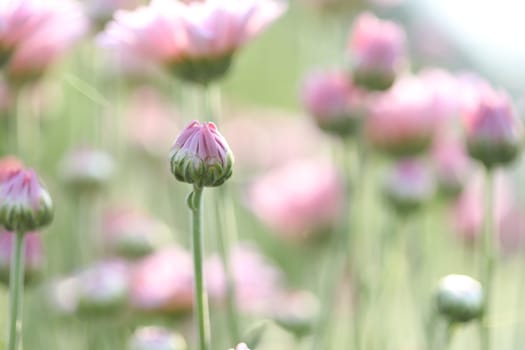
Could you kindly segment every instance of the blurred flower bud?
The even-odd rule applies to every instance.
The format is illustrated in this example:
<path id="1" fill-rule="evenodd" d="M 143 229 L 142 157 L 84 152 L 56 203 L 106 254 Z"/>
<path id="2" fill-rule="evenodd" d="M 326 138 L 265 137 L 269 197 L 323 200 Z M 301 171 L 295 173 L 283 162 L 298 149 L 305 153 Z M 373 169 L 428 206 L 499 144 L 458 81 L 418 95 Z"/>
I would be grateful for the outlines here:
<path id="1" fill-rule="evenodd" d="M 170 154 L 171 173 L 180 181 L 189 183 L 199 187 L 212 187 L 222 185 L 225 181 L 231 177 L 233 165 L 233 155 L 226 140 L 218 131 L 214 123 L 209 122 L 201 124 L 197 121 L 193 121 L 180 134 L 172 148 Z"/>
<path id="2" fill-rule="evenodd" d="M 0 182 L 0 222 L 7 230 L 22 233 L 35 230 L 49 224 L 53 218 L 53 206 L 51 198 L 47 191 L 39 181 L 36 174 L 32 169 L 26 170 L 19 169 L 8 176 L 4 181 Z"/>
<path id="3" fill-rule="evenodd" d="M 151 313 L 186 313 L 192 310 L 193 306 L 193 268 L 192 259 L 190 253 L 179 247 L 169 247 L 161 250 L 141 260 L 134 268 L 131 287 L 131 303 L 134 308 L 140 311 Z"/>
<path id="4" fill-rule="evenodd" d="M 405 33 L 401 27 L 393 22 L 380 20 L 370 13 L 363 13 L 357 18 L 350 35 L 348 46 L 353 63 L 353 78 L 356 85 L 361 86 L 369 90 L 386 90 L 391 87 L 394 81 L 402 68 L 405 58 L 405 47 L 406 37 Z"/>
<path id="5" fill-rule="evenodd" d="M 187 346 L 183 337 L 164 328 L 152 326 L 137 328 L 129 341 L 128 350 L 186 350 Z"/>
<path id="6" fill-rule="evenodd" d="M 300 338 L 309 334 L 317 323 L 320 311 L 320 305 L 316 296 L 309 292 L 305 291 L 293 291 L 283 295 L 277 303 L 277 307 L 275 309 L 274 319 L 278 325 Z"/>
<path id="7" fill-rule="evenodd" d="M 10 174 L 17 171 L 22 169 L 23 168 L 23 164 L 18 158 L 11 156 L 5 156 L 7 157 L 0 158 L 0 182 L 1 182 L 8 178 Z"/>
<path id="8" fill-rule="evenodd" d="M 468 322 L 482 316 L 484 304 L 484 295 L 482 287 L 480 283 L 471 277 L 464 275 L 448 275 L 440 281 L 435 298 L 438 312 L 450 322 L 459 323 Z"/>
<path id="9" fill-rule="evenodd" d="M 302 94 L 302 98 L 304 107 L 314 118 L 318 126 L 324 131 L 341 136 L 347 136 L 355 133 L 365 116 L 366 112 L 363 100 L 363 94 L 354 88 L 345 73 L 339 72 L 330 72 L 326 73 L 317 73 L 309 77 L 305 83 Z"/>
<path id="10" fill-rule="evenodd" d="M 46 301 L 51 309 L 51 311 L 59 316 L 73 316 L 77 310 L 78 302 L 78 279 L 77 275 L 72 277 L 62 278 L 50 282 L 46 289 L 47 295 Z"/>
<path id="11" fill-rule="evenodd" d="M 250 350 L 246 344 L 245 343 L 241 343 L 239 344 L 234 348 L 236 349 L 231 348 L 230 350 Z"/>
<path id="12" fill-rule="evenodd" d="M 505 165 L 515 160 L 521 151 L 523 143 L 523 126 L 521 121 L 516 115 L 506 94 L 488 89 L 480 89 L 478 98 L 469 107 L 468 105 L 463 115 L 465 129 L 467 148 L 471 157 L 481 162 L 485 167 L 490 168 L 496 166 Z"/>
<path id="13" fill-rule="evenodd" d="M 408 215 L 422 207 L 424 203 L 428 202 L 432 197 L 434 193 L 434 182 L 430 172 L 424 164 L 414 159 L 405 159 L 400 161 L 388 172 L 385 184 L 383 189 L 384 195 L 388 203 L 399 215 Z"/>
<path id="14" fill-rule="evenodd" d="M 27 285 L 31 285 L 40 280 L 42 273 L 44 261 L 43 245 L 41 237 L 39 233 L 27 233 L 24 237 L 24 283 Z M 9 283 L 10 269 L 13 250 L 13 244 L 15 236 L 15 233 L 0 230 L 0 281 L 6 285 L 10 284 Z"/>
<path id="15" fill-rule="evenodd" d="M 86 3 L 86 11 L 88 16 L 91 20 L 97 29 L 101 29 L 112 19 L 114 14 L 117 10 L 126 9 L 128 10 L 137 7 L 141 1 L 135 0 L 91 0 Z"/>
<path id="16" fill-rule="evenodd" d="M 435 105 L 432 92 L 422 80 L 416 77 L 403 77 L 389 91 L 380 96 L 371 107 L 371 116 L 365 120 L 365 131 L 368 142 L 377 150 L 393 157 L 413 156 L 426 151 L 431 144 L 440 121 L 434 112 Z"/>
<path id="17" fill-rule="evenodd" d="M 434 170 L 438 187 L 440 193 L 446 197 L 457 197 L 461 192 L 465 184 L 468 179 L 472 169 L 472 165 L 470 159 L 467 154 L 463 143 L 451 137 L 441 137 L 434 143 L 432 153 L 432 158 L 434 166 Z"/>
<path id="18" fill-rule="evenodd" d="M 105 152 L 86 148 L 80 148 L 67 154 L 62 161 L 60 172 L 63 180 L 69 187 L 77 191 L 89 192 L 101 190 L 111 179 L 115 171 L 115 165 L 111 156 Z"/>
<path id="19" fill-rule="evenodd" d="M 163 240 L 169 236 L 170 232 L 169 228 L 162 223 L 137 210 L 126 208 L 118 208 L 108 211 L 104 218 L 104 239 L 108 248 L 110 253 L 114 254 L 123 258 L 134 260 L 150 254 L 154 251 L 159 242 Z"/>
<path id="20" fill-rule="evenodd" d="M 110 261 L 106 262 L 102 262 L 83 271 L 78 276 L 77 292 L 78 300 L 78 306 L 77 311 L 82 315 L 102 315 L 119 311 L 127 305 L 129 292 L 129 268 L 125 263 L 118 261 Z"/>

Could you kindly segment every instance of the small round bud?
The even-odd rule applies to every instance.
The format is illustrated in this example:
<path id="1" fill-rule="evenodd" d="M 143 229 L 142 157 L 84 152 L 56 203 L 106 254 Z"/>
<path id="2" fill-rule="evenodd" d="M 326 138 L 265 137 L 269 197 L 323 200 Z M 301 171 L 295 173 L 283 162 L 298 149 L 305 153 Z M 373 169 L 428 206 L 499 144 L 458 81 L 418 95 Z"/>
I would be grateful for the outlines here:
<path id="1" fill-rule="evenodd" d="M 318 73 L 309 77 L 305 84 L 302 95 L 303 104 L 308 113 L 312 115 L 319 128 L 329 133 L 341 136 L 346 136 L 354 134 L 358 129 L 366 113 L 362 93 L 355 88 L 344 73 L 338 72 L 329 72 L 327 73 Z"/>
<path id="2" fill-rule="evenodd" d="M 298 337 L 302 337 L 308 335 L 312 330 L 318 319 L 320 308 L 319 301 L 313 294 L 306 291 L 299 291 L 289 293 L 283 296 L 276 311 L 274 318 L 277 324 Z"/>
<path id="3" fill-rule="evenodd" d="M 484 296 L 481 284 L 471 277 L 464 275 L 448 275 L 440 281 L 436 295 L 436 301 L 438 312 L 451 322 L 467 322 L 482 316 L 484 303 Z"/>
<path id="4" fill-rule="evenodd" d="M 444 198 L 454 198 L 460 195 L 468 179 L 472 169 L 472 163 L 466 152 L 463 143 L 458 140 L 448 137 L 441 137 L 434 145 L 432 152 L 432 158 L 434 166 L 434 171 L 439 192 Z"/>
<path id="5" fill-rule="evenodd" d="M 129 341 L 128 350 L 186 350 L 187 346 L 183 337 L 164 328 L 150 326 L 148 327 L 143 327 L 136 330 Z"/>
<path id="6" fill-rule="evenodd" d="M 19 169 L 8 176 L 4 181 L 0 182 L 0 223 L 9 231 L 23 232 L 32 231 L 47 225 L 53 220 L 53 206 L 51 198 L 47 191 L 39 181 L 36 174 L 33 170 L 25 170 Z"/>
<path id="7" fill-rule="evenodd" d="M 493 91 L 489 89 L 484 89 L 480 92 L 478 97 L 466 111 L 464 115 L 465 132 L 468 152 L 471 157 L 479 161 L 488 168 L 496 166 L 505 165 L 515 160 L 520 153 L 523 145 L 524 138 L 522 122 L 516 115 L 506 94 Z"/>
<path id="8" fill-rule="evenodd" d="M 231 177 L 234 159 L 231 151 L 226 140 L 218 131 L 214 123 L 210 122 L 201 124 L 197 121 L 193 121 L 180 134 L 171 150 L 170 155 L 171 172 L 180 181 L 189 183 L 201 187 L 213 187 L 222 185 L 225 181 Z"/>
<path id="9" fill-rule="evenodd" d="M 384 195 L 387 202 L 399 215 L 408 215 L 419 209 L 422 205 L 432 197 L 434 193 L 434 183 L 430 173 L 424 165 L 416 160 L 412 159 L 406 159 L 397 163 L 393 169 L 387 174 L 387 178 L 383 190 Z"/>

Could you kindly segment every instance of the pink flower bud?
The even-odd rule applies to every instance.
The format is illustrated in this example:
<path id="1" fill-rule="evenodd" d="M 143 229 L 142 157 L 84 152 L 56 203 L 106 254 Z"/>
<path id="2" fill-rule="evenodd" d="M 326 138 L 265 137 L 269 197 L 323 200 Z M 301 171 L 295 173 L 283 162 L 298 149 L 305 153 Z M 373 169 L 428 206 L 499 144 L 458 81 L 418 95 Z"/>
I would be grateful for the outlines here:
<path id="1" fill-rule="evenodd" d="M 371 116 L 365 120 L 365 131 L 368 142 L 376 149 L 384 153 L 395 157 L 412 156 L 425 151 L 431 144 L 440 121 L 434 112 L 435 105 L 432 92 L 424 82 L 415 77 L 407 77 L 398 81 L 391 90 L 380 96 L 371 107 Z"/>
<path id="2" fill-rule="evenodd" d="M 44 260 L 43 245 L 40 233 L 27 233 L 24 238 L 24 282 L 28 285 L 38 281 L 42 274 Z M 10 269 L 13 250 L 13 245 L 15 234 L 11 232 L 0 230 L 0 281 L 7 285 L 9 284 Z"/>
<path id="3" fill-rule="evenodd" d="M 49 224 L 53 218 L 53 206 L 51 198 L 49 194 L 38 179 L 36 173 L 32 170 L 25 170 L 19 169 L 8 176 L 4 181 L 0 182 L 0 222 L 7 230 L 22 233 L 35 230 Z"/>
<path id="4" fill-rule="evenodd" d="M 286 330 L 298 337 L 303 337 L 309 334 L 315 327 L 319 317 L 320 311 L 320 303 L 316 296 L 307 291 L 293 291 L 285 293 L 277 300 L 273 317 L 278 324 Z"/>
<path id="5" fill-rule="evenodd" d="M 324 232 L 328 232 L 337 224 L 342 213 L 345 201 L 343 185 L 336 170 L 327 163 L 320 161 L 294 161 L 271 171 L 255 180 L 249 189 L 248 198 L 250 207 L 260 220 L 285 238 L 294 241 L 302 241 L 317 237 Z"/>
<path id="6" fill-rule="evenodd" d="M 100 190 L 110 181 L 115 171 L 115 165 L 112 157 L 108 154 L 102 151 L 86 148 L 80 148 L 67 153 L 62 161 L 60 169 L 60 174 L 64 182 L 74 190 L 84 192 L 92 192 Z"/>
<path id="7" fill-rule="evenodd" d="M 130 350 L 186 350 L 187 346 L 183 337 L 164 328 L 151 326 L 139 328 L 134 332 L 129 342 L 127 349 Z"/>
<path id="8" fill-rule="evenodd" d="M 498 92 L 485 88 L 480 88 L 480 91 L 470 106 L 467 106 L 463 114 L 463 118 L 468 152 L 471 157 L 479 161 L 488 168 L 501 165 L 505 165 L 515 160 L 520 153 L 523 143 L 523 126 L 521 121 L 516 115 L 512 107 L 508 96 L 502 92 Z"/>
<path id="9" fill-rule="evenodd" d="M 399 215 L 407 215 L 412 213 L 418 209 L 434 195 L 434 183 L 429 170 L 420 162 L 414 159 L 405 159 L 398 162 L 390 171 L 387 175 L 386 181 L 383 189 L 386 200 Z"/>
<path id="10" fill-rule="evenodd" d="M 17 158 L 12 156 L 8 156 L 6 157 L 0 158 L 0 183 L 5 180 L 9 177 L 11 173 L 15 172 L 22 169 L 23 167 L 23 163 Z"/>
<path id="11" fill-rule="evenodd" d="M 401 27 L 393 22 L 380 20 L 370 13 L 363 13 L 357 18 L 351 33 L 348 45 L 351 57 L 354 64 L 354 81 L 357 85 L 362 86 L 370 90 L 386 90 L 391 86 L 402 67 L 405 57 L 405 33 Z"/>
<path id="12" fill-rule="evenodd" d="M 172 148 L 170 154 L 171 173 L 180 181 L 189 183 L 201 187 L 213 187 L 222 185 L 225 181 L 231 177 L 234 158 L 226 140 L 218 131 L 214 123 L 209 122 L 201 124 L 197 121 L 193 121 L 180 134 Z"/>
<path id="13" fill-rule="evenodd" d="M 202 84 L 206 84 L 225 75 L 231 65 L 232 57 L 237 50 L 255 37 L 286 11 L 286 4 L 272 0 L 248 0 L 240 2 L 235 0 L 217 1 L 193 1 L 187 4 L 180 2 L 161 0 L 155 0 L 148 6 L 141 7 L 134 11 L 118 11 L 115 16 L 115 20 L 109 24 L 100 39 L 103 45 L 111 46 L 125 53 L 141 56 L 166 68 L 184 80 Z"/>
<path id="14" fill-rule="evenodd" d="M 302 97 L 303 103 L 306 109 L 314 118 L 318 126 L 323 130 L 337 135 L 346 136 L 355 133 L 366 113 L 363 101 L 364 96 L 352 85 L 345 73 L 339 72 L 331 72 L 327 73 L 318 73 L 310 76 L 307 80 L 303 89 Z"/>

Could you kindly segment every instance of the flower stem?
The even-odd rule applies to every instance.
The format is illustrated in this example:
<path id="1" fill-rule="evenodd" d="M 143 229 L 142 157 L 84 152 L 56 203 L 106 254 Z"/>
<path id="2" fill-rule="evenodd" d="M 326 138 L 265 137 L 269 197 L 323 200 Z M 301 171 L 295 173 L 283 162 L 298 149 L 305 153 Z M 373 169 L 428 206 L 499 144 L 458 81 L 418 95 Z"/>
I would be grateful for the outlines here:
<path id="1" fill-rule="evenodd" d="M 482 350 L 489 350 L 491 347 L 491 337 L 489 323 L 490 317 L 490 308 L 492 293 L 492 284 L 495 261 L 495 250 L 496 252 L 494 233 L 494 222 L 493 218 L 494 214 L 494 174 L 492 169 L 487 169 L 485 183 L 485 197 L 484 220 L 485 218 L 484 228 L 482 254 L 482 284 L 485 292 L 484 313 L 480 321 L 480 341 Z"/>
<path id="2" fill-rule="evenodd" d="M 194 185 L 194 189 L 189 198 L 188 203 L 190 207 L 192 215 L 192 237 L 193 259 L 195 284 L 194 286 L 195 304 L 197 315 L 197 320 L 199 340 L 199 350 L 209 350 L 210 336 L 209 316 L 206 292 L 204 284 L 203 271 L 203 246 L 201 225 L 202 223 L 202 206 L 201 202 L 202 198 L 203 188 Z"/>
<path id="3" fill-rule="evenodd" d="M 24 242 L 24 232 L 17 232 L 15 235 L 13 254 L 11 258 L 10 275 L 10 302 L 9 325 L 9 334 L 7 350 L 14 350 L 18 349 L 21 337 L 22 323 L 20 312 L 22 308 L 22 301 L 24 276 L 23 269 L 24 262 L 23 258 Z"/>

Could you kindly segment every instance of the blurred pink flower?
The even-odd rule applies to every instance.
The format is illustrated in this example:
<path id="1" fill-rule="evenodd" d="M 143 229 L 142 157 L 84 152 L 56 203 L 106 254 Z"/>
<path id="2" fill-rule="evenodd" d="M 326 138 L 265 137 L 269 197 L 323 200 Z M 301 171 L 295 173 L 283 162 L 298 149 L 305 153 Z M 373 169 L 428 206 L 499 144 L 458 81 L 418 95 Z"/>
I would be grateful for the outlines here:
<path id="1" fill-rule="evenodd" d="M 299 337 L 307 335 L 312 331 L 316 324 L 320 315 L 321 307 L 320 303 L 317 297 L 309 291 L 303 290 L 284 291 L 281 296 L 276 301 L 273 309 L 273 319 L 282 327 Z"/>
<path id="2" fill-rule="evenodd" d="M 370 13 L 367 12 L 362 14 L 357 18 L 351 31 L 348 46 L 354 66 L 354 80 L 356 84 L 371 90 L 384 90 L 390 87 L 402 67 L 405 60 L 406 52 L 405 54 L 406 36 L 404 30 L 396 23 L 379 19 Z"/>
<path id="3" fill-rule="evenodd" d="M 500 247 L 504 253 L 511 253 L 523 247 L 525 240 L 525 211 L 518 204 L 513 194 L 512 185 L 507 177 L 502 173 L 497 173 L 495 185 L 495 203 L 493 215 L 498 234 L 500 241 Z M 465 242 L 470 243 L 480 239 L 482 233 L 484 221 L 484 179 L 479 172 L 472 180 L 468 182 L 464 191 L 452 208 L 452 215 L 453 223 L 457 233 Z"/>
<path id="4" fill-rule="evenodd" d="M 385 197 L 389 203 L 397 213 L 404 215 L 410 214 L 421 207 L 432 198 L 435 189 L 434 180 L 429 169 L 421 160 L 413 159 L 402 159 L 395 164 L 386 174 L 386 179 L 383 190 Z"/>
<path id="5" fill-rule="evenodd" d="M 303 118 L 270 110 L 241 110 L 231 112 L 235 117 L 223 123 L 223 134 L 227 139 L 235 155 L 236 174 L 243 171 L 251 172 L 270 168 L 285 164 L 295 159 L 318 155 L 320 149 L 319 145 L 323 140 L 323 136 L 319 130 Z"/>
<path id="6" fill-rule="evenodd" d="M 3 62 L 8 64 L 7 71 L 7 77 L 11 83 L 19 84 L 32 81 L 39 77 L 80 37 L 87 31 L 87 22 L 83 15 L 80 4 L 69 0 L 52 0 L 48 1 L 30 0 L 20 0 L 18 1 L 4 2 L 0 8 L 0 17 L 2 25 L 0 29 L 0 55 Z"/>
<path id="7" fill-rule="evenodd" d="M 370 144 L 380 151 L 393 156 L 410 156 L 423 152 L 428 148 L 441 121 L 439 117 L 435 112 L 435 101 L 432 92 L 424 81 L 414 76 L 408 76 L 401 79 L 393 86 L 391 90 L 379 96 L 371 108 L 371 116 L 365 120 L 365 128 L 366 136 Z"/>
<path id="8" fill-rule="evenodd" d="M 345 72 L 332 71 L 334 72 L 318 72 L 310 75 L 305 82 L 302 91 L 302 103 L 305 108 L 314 118 L 318 126 L 323 130 L 343 136 L 351 134 L 357 130 L 366 113 L 364 97 L 364 93 L 353 86 L 352 82 Z"/>
<path id="9" fill-rule="evenodd" d="M 134 271 L 132 280 L 131 293 L 131 303 L 136 309 L 147 312 L 179 312 L 183 313 L 191 310 L 193 306 L 193 267 L 191 254 L 179 247 L 170 247 L 159 251 L 139 262 Z"/>
<path id="10" fill-rule="evenodd" d="M 286 7 L 283 3 L 273 0 L 247 0 L 240 2 L 236 0 L 211 0 L 186 4 L 181 2 L 168 0 L 154 0 L 150 5 L 142 7 L 134 11 L 117 11 L 114 21 L 110 23 L 100 39 L 103 44 L 149 59 L 169 69 L 183 79 L 203 83 L 221 77 L 227 70 L 230 64 L 231 57 L 238 49 L 256 36 L 285 11 Z"/>
<path id="11" fill-rule="evenodd" d="M 523 145 L 523 125 L 521 121 L 517 116 L 511 104 L 510 99 L 505 93 L 496 91 L 488 88 L 482 84 L 479 89 L 472 99 L 470 104 L 465 105 L 463 113 L 463 119 L 467 146 L 470 156 L 484 164 L 487 168 L 499 165 L 504 165 L 513 161 L 519 154 Z"/>
<path id="12" fill-rule="evenodd" d="M 86 147 L 80 147 L 67 153 L 61 161 L 60 171 L 60 175 L 63 181 L 72 188 L 79 191 L 96 191 L 101 189 L 110 182 L 115 172 L 115 164 L 111 155 L 103 151 Z"/>
<path id="13" fill-rule="evenodd" d="M 473 165 L 466 152 L 463 142 L 457 137 L 450 135 L 441 135 L 434 141 L 432 152 L 432 157 L 436 179 L 440 190 L 443 194 L 455 196 L 459 194 L 468 180 L 470 174 L 473 169 Z"/>
<path id="14" fill-rule="evenodd" d="M 180 125 L 175 121 L 181 119 L 179 113 L 172 108 L 159 92 L 152 87 L 143 86 L 133 91 L 127 114 L 128 118 L 128 129 L 130 140 L 147 153 L 154 156 L 161 156 L 164 161 L 166 150 L 172 146 L 174 132 L 181 129 Z"/>
<path id="15" fill-rule="evenodd" d="M 181 350 L 188 349 L 185 340 L 178 334 L 173 332 L 168 329 L 154 326 L 149 326 L 136 329 L 129 342 L 129 350 Z"/>
<path id="16" fill-rule="evenodd" d="M 337 224 L 343 210 L 345 201 L 343 185 L 337 171 L 330 165 L 323 161 L 311 160 L 298 160 L 273 170 L 257 178 L 249 188 L 248 199 L 249 206 L 260 220 L 285 238 L 291 240 L 300 241 L 310 238 L 314 235 L 331 229 Z"/>
<path id="17" fill-rule="evenodd" d="M 281 272 L 260 253 L 254 246 L 243 244 L 232 248 L 230 259 L 230 263 L 235 289 L 235 294 L 239 309 L 243 312 L 251 314 L 266 315 L 271 312 L 275 298 L 281 294 L 282 278 Z M 223 266 L 219 257 L 215 255 L 207 259 L 205 263 L 205 272 L 208 289 L 211 299 L 217 301 L 224 300 L 226 293 L 226 280 Z"/>
<path id="18" fill-rule="evenodd" d="M 17 158 L 13 156 L 5 156 L 7 157 L 0 158 L 0 182 L 1 182 L 7 179 L 10 175 L 12 173 L 22 169 L 23 167 L 23 163 Z"/>
<path id="19" fill-rule="evenodd" d="M 40 233 L 27 233 L 24 237 L 24 279 L 25 283 L 31 283 L 36 281 L 40 276 L 44 267 L 44 259 L 43 244 Z M 0 279 L 3 283 L 8 284 L 9 280 L 11 261 L 13 250 L 13 245 L 15 234 L 4 230 L 0 230 Z"/>

